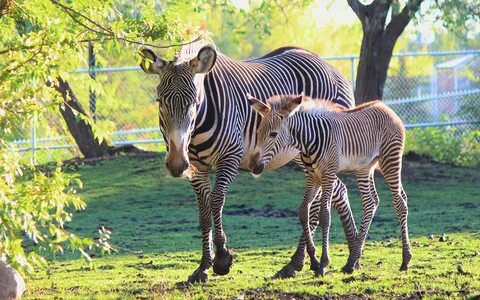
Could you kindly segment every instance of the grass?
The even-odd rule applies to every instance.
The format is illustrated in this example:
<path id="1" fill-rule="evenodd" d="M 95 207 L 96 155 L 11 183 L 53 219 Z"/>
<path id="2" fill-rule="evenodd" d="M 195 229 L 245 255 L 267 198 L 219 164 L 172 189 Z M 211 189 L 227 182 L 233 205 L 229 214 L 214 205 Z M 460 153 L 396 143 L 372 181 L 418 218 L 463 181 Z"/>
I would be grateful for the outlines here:
<path id="1" fill-rule="evenodd" d="M 381 203 L 371 228 L 360 270 L 351 275 L 342 274 L 339 270 L 346 260 L 348 253 L 341 225 L 335 213 L 332 228 L 331 265 L 326 276 L 322 278 L 314 277 L 307 265 L 294 279 L 276 280 L 267 279 L 288 261 L 296 246 L 301 230 L 295 212 L 303 194 L 304 178 L 301 172 L 290 166 L 266 174 L 259 180 L 254 180 L 248 173 L 241 173 L 231 187 L 225 208 L 224 224 L 229 245 L 235 252 L 234 266 L 227 276 L 217 276 L 210 272 L 208 283 L 186 287 L 181 284 L 198 265 L 200 257 L 200 235 L 193 192 L 187 181 L 168 177 L 161 157 L 151 158 L 118 157 L 114 159 L 102 161 L 95 165 L 81 165 L 78 170 L 84 182 L 83 194 L 88 203 L 88 210 L 76 214 L 72 223 L 68 224 L 69 229 L 86 236 L 95 236 L 99 227 L 103 225 L 112 228 L 112 243 L 120 249 L 119 253 L 94 258 L 93 268 L 77 256 L 70 254 L 54 259 L 50 267 L 26 278 L 27 286 L 26 299 L 49 299 L 53 298 L 76 299 L 208 299 L 212 298 L 277 299 L 308 299 L 314 296 L 384 298 L 448 298 L 473 297 L 480 294 L 480 171 L 420 161 L 406 161 L 404 169 L 404 185 L 409 198 L 409 225 L 414 256 L 408 273 L 398 272 L 401 260 L 401 248 L 398 223 L 386 185 L 379 177 L 377 182 Z M 349 196 L 358 223 L 360 217 L 361 205 L 353 176 L 348 175 L 343 178 L 350 190 Z M 444 233 L 448 236 L 446 242 L 440 242 L 438 237 Z M 321 242 L 317 235 L 317 245 Z"/>

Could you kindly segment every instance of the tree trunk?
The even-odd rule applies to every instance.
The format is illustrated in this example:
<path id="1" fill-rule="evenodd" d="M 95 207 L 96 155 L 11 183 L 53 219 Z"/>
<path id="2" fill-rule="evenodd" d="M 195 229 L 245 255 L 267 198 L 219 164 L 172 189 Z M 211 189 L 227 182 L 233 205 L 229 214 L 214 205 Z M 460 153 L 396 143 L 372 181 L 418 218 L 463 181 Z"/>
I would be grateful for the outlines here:
<path id="1" fill-rule="evenodd" d="M 60 107 L 60 111 L 67 125 L 81 152 L 85 158 L 92 158 L 110 155 L 114 153 L 115 148 L 109 145 L 105 140 L 100 143 L 98 139 L 94 136 L 92 126 L 81 119 L 77 119 L 76 114 L 81 114 L 85 116 L 87 115 L 81 104 L 76 97 L 68 82 L 64 81 L 62 78 L 58 78 L 59 84 L 53 87 L 62 95 L 65 104 Z"/>
<path id="2" fill-rule="evenodd" d="M 397 9 L 391 9 L 393 0 L 374 0 L 371 4 L 367 5 L 362 4 L 359 0 L 347 0 L 349 5 L 360 20 L 363 28 L 363 34 L 359 62 L 356 79 L 355 98 L 357 105 L 372 100 L 382 99 L 383 95 L 384 85 L 386 81 L 389 64 L 393 53 L 393 49 L 397 40 L 416 12 L 419 8 L 423 0 L 408 0 L 401 12 Z M 391 19 L 387 26 L 386 21 L 389 11 L 391 11 Z"/>
<path id="3" fill-rule="evenodd" d="M 10 0 L 0 0 L 0 18 L 3 15 L 4 11 L 7 11 L 9 7 L 10 3 Z"/>
<path id="4" fill-rule="evenodd" d="M 396 40 L 391 45 L 391 39 L 385 39 L 383 27 L 378 28 L 369 28 L 365 30 L 363 35 L 359 62 L 356 80 L 355 95 L 356 103 L 357 105 L 368 101 L 383 99 L 383 94 L 384 86 L 387 76 L 388 68 L 393 52 L 393 47 Z M 363 27 L 371 26 L 370 24 Z"/>

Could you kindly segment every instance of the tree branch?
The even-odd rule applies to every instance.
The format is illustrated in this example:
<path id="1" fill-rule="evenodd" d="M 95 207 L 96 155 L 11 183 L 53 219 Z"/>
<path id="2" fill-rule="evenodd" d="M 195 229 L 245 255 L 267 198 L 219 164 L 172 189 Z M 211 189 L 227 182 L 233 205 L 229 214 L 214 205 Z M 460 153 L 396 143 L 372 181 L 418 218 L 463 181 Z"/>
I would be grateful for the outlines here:
<path id="1" fill-rule="evenodd" d="M 6 54 L 10 52 L 10 51 L 14 51 L 23 50 L 31 49 L 34 47 L 27 47 L 23 46 L 21 47 L 13 47 L 5 49 L 0 50 L 0 55 Z"/>
<path id="2" fill-rule="evenodd" d="M 384 12 L 385 14 L 385 19 L 387 14 L 392 4 L 393 0 L 376 0 L 371 4 L 374 6 L 376 14 L 377 13 Z"/>
<path id="3" fill-rule="evenodd" d="M 108 39 L 116 39 L 121 40 L 128 43 L 147 46 L 155 48 L 168 48 L 188 45 L 198 41 L 203 37 L 199 36 L 193 40 L 185 43 L 173 44 L 164 46 L 160 46 L 130 39 L 117 35 L 113 30 L 94 21 L 90 18 L 79 12 L 63 4 L 56 0 L 50 0 L 53 4 L 61 8 L 66 14 L 70 16 L 72 20 L 89 30 L 99 35 L 105 36 L 107 40 Z M 81 18 L 98 27 L 100 29 L 95 29 L 80 21 L 77 16 Z M 92 39 L 82 40 L 83 41 L 92 41 Z"/>
<path id="4" fill-rule="evenodd" d="M 388 40 L 396 40 L 401 34 L 412 18 L 414 14 L 418 11 L 421 4 L 424 0 L 409 0 L 405 6 L 399 14 L 392 16 L 391 20 L 387 26 L 383 36 Z"/>
<path id="5" fill-rule="evenodd" d="M 5 71 L 4 72 L 0 74 L 0 78 L 4 79 L 3 78 L 8 74 L 11 73 L 16 70 L 24 66 L 30 62 L 34 60 L 35 57 L 42 53 L 44 45 L 45 46 L 46 46 L 45 39 L 45 37 L 43 37 L 42 40 L 41 44 L 40 44 L 38 49 L 33 53 L 32 52 L 31 56 L 24 61 L 13 67 L 7 67 Z"/>
<path id="6" fill-rule="evenodd" d="M 7 0 L 0 0 L 0 18 L 3 15 L 4 11 L 7 11 L 9 5 L 9 1 Z"/>
<path id="7" fill-rule="evenodd" d="M 365 5 L 364 5 L 358 0 L 347 0 L 348 3 L 351 8 L 360 20 L 362 23 L 365 17 L 366 11 Z"/>
<path id="8" fill-rule="evenodd" d="M 66 12 L 70 12 L 69 14 L 71 17 L 71 13 L 78 15 L 84 19 L 85 19 L 96 26 L 105 31 L 111 34 L 113 34 L 113 31 L 110 29 L 105 27 L 98 23 L 94 21 L 90 18 L 75 10 L 63 4 L 56 0 L 51 0 L 51 2 L 55 5 L 59 6 L 59 7 Z"/>

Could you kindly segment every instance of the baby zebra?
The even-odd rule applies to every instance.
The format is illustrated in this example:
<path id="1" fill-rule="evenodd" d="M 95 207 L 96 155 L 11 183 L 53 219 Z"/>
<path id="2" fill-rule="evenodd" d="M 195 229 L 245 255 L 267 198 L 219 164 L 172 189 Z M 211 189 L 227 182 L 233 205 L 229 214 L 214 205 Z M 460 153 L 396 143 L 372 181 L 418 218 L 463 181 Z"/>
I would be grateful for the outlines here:
<path id="1" fill-rule="evenodd" d="M 255 173 L 261 173 L 264 167 L 280 148 L 287 144 L 297 148 L 301 153 L 301 159 L 308 168 L 307 173 L 305 197 L 299 209 L 299 216 L 307 241 L 307 251 L 311 260 L 311 269 L 318 275 L 324 275 L 329 259 L 328 246 L 331 221 L 331 203 L 333 186 L 336 181 L 336 174 L 340 172 L 355 172 L 362 197 L 363 216 L 360 229 L 353 246 L 353 252 L 342 271 L 351 273 L 362 253 L 366 237 L 379 202 L 374 183 L 374 170 L 378 166 L 391 190 L 394 206 L 400 221 L 403 247 L 403 257 L 400 269 L 406 271 L 412 256 L 409 243 L 407 220 L 408 211 L 406 194 L 402 186 L 401 177 L 402 157 L 404 146 L 404 127 L 401 120 L 393 111 L 380 101 L 369 102 L 348 110 L 342 108 L 324 100 L 315 100 L 302 95 L 298 96 L 275 96 L 268 99 L 265 104 L 247 95 L 253 108 L 263 116 L 258 132 L 259 139 L 257 150 L 259 154 Z M 315 256 L 315 247 L 309 224 L 309 214 L 310 204 L 318 193 L 321 193 L 320 224 L 323 236 L 322 253 L 320 263 Z"/>

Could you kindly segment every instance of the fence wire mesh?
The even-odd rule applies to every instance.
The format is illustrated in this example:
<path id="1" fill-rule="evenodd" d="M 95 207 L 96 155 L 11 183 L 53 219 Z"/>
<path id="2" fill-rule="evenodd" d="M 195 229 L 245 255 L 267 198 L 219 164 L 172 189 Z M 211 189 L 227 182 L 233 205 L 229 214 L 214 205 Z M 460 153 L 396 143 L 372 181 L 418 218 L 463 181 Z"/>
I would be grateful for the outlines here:
<path id="1" fill-rule="evenodd" d="M 461 135 L 473 130 L 479 130 L 480 112 L 480 49 L 471 51 L 397 54 L 392 57 L 384 92 L 384 100 L 403 120 L 407 128 L 436 128 L 449 135 Z M 77 70 L 70 75 L 69 81 L 76 95 L 86 110 L 89 109 L 89 89 L 94 89 L 96 93 L 96 111 L 91 113 L 95 115 L 97 131 L 115 145 L 132 144 L 153 151 L 159 150 L 162 142 L 158 126 L 157 103 L 155 102 L 156 76 L 149 76 L 143 73 L 139 67 L 118 67 L 112 68 L 96 69 L 96 78 L 94 82 L 89 76 L 88 69 Z M 24 151 L 27 158 L 36 157 L 38 163 L 79 156 L 79 151 L 67 129 L 65 123 L 58 112 L 48 112 L 34 119 L 16 132 L 18 148 Z M 325 57 L 325 59 L 332 65 L 340 70 L 353 84 L 358 61 L 358 56 Z"/>

